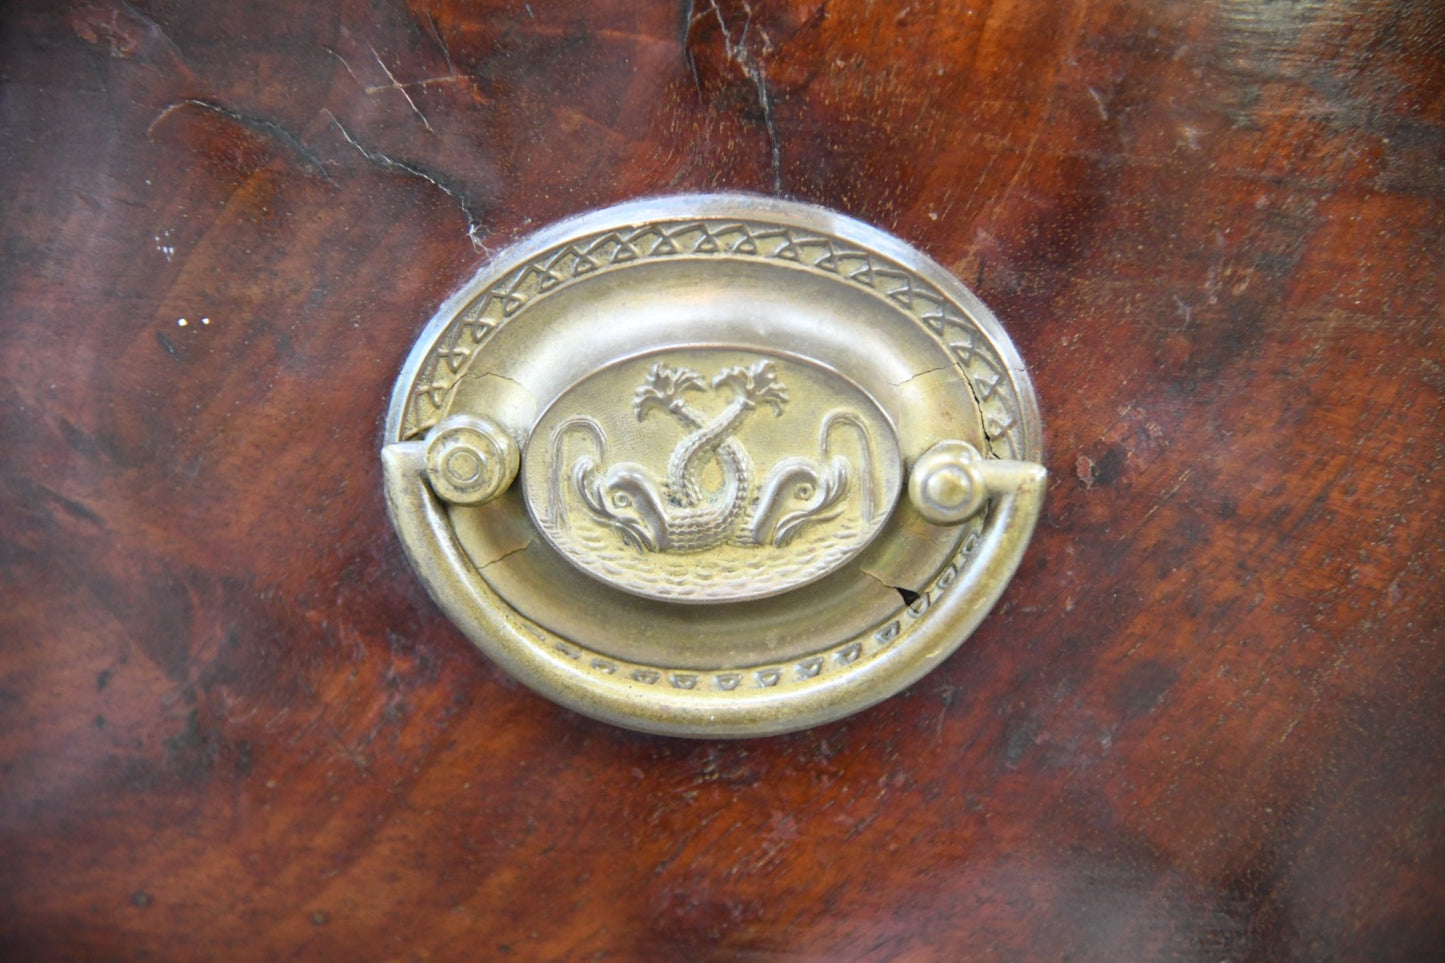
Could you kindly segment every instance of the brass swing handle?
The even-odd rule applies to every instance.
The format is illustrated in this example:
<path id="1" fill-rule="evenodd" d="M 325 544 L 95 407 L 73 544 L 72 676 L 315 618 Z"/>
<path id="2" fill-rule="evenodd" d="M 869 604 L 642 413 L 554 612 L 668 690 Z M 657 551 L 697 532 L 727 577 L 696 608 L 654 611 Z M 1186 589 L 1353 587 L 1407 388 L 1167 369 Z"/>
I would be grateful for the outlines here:
<path id="1" fill-rule="evenodd" d="M 626 682 L 604 686 L 550 633 L 509 606 L 475 570 L 452 525 L 446 501 L 438 493 L 431 475 L 441 452 L 460 449 L 455 437 L 442 448 L 434 444 L 455 423 L 433 430 L 430 439 L 392 443 L 381 450 L 388 511 L 401 532 L 411 561 L 437 602 L 466 635 L 510 673 L 539 692 L 567 691 L 575 708 L 601 719 L 631 728 L 708 737 L 736 737 L 803 728 L 836 718 L 837 708 L 829 693 L 739 701 L 700 691 L 660 690 L 641 703 Z M 916 639 L 922 658 L 874 661 L 856 680 L 872 702 L 917 681 L 975 629 L 1005 590 L 1033 533 L 1043 505 L 1047 473 L 1041 464 L 983 458 L 968 444 L 946 440 L 916 460 L 909 487 L 918 489 L 934 517 L 963 520 L 989 502 L 992 506 L 970 554 L 977 562 L 963 567 L 951 589 L 932 604 L 930 623 Z M 483 467 L 479 478 L 508 480 L 513 474 L 507 440 L 493 437 L 474 449 Z M 440 463 L 470 479 L 472 465 L 465 457 Z M 491 497 L 507 489 L 503 481 Z"/>

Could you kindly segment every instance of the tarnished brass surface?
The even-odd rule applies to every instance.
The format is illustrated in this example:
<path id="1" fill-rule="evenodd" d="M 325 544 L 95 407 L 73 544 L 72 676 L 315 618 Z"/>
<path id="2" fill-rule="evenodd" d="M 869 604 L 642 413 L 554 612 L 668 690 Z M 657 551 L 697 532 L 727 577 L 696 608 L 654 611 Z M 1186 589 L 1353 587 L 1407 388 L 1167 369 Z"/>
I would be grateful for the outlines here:
<path id="1" fill-rule="evenodd" d="M 958 281 L 896 238 L 821 208 L 741 195 L 696 195 L 638 201 L 555 225 L 499 256 L 438 312 L 417 343 L 393 391 L 383 452 L 389 510 L 414 565 L 437 601 L 478 646 L 536 690 L 578 710 L 628 727 L 685 736 L 745 736 L 793 730 L 857 711 L 909 685 L 954 650 L 988 612 L 1017 565 L 1042 507 L 1043 475 L 1038 407 L 1022 362 L 995 319 Z"/>

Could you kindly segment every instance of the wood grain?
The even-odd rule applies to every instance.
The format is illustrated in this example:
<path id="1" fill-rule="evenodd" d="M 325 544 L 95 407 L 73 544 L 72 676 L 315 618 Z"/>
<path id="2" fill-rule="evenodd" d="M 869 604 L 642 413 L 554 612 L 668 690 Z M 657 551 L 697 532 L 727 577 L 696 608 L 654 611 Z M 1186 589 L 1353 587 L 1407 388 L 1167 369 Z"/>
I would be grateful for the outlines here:
<path id="1" fill-rule="evenodd" d="M 941 959 L 1427 959 L 1445 947 L 1445 593 L 1442 588 L 1445 349 L 1445 10 L 1438 3 L 1316 0 L 870 2 L 863 0 L 213 2 L 24 0 L 0 13 L 0 594 L 0 955 L 9 960 Z M 551 706 L 486 663 L 430 604 L 386 523 L 376 453 L 387 392 L 421 323 L 490 253 L 553 219 L 650 192 L 712 189 L 774 193 L 833 206 L 902 235 L 965 279 L 1003 319 L 1035 374 L 1047 425 L 1051 492 L 1040 532 L 1003 604 L 962 651 L 905 694 L 849 720 L 793 736 L 737 744 L 632 735 Z"/>

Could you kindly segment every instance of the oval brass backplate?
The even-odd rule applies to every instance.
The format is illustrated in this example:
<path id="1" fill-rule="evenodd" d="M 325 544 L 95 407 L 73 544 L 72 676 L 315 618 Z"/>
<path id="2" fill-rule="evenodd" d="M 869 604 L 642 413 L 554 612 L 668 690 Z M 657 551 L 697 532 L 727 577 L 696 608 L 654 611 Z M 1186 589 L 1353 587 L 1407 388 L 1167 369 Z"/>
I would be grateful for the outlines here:
<path id="1" fill-rule="evenodd" d="M 740 737 L 796 730 L 858 711 L 910 685 L 959 646 L 993 606 L 1018 564 L 1041 509 L 1045 478 L 1037 402 L 1022 361 L 992 314 L 958 280 L 901 241 L 845 216 L 812 206 L 742 195 L 689 195 L 636 201 L 553 225 L 497 257 L 440 309 L 415 345 L 393 392 L 382 453 L 389 510 L 410 558 L 436 601 L 477 646 L 541 694 L 589 715 L 643 731 L 701 737 Z"/>

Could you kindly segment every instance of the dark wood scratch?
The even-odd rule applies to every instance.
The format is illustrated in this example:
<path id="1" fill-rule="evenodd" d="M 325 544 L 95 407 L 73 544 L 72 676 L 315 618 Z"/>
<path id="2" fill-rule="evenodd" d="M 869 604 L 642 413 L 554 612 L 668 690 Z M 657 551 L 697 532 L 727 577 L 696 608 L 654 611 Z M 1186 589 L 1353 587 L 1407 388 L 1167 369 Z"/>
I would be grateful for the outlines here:
<path id="1" fill-rule="evenodd" d="M 297 137 L 275 121 L 239 111 L 209 100 L 189 98 L 170 104 L 153 119 L 147 128 L 147 136 L 151 135 L 158 126 L 178 110 L 191 107 L 211 112 L 227 118 L 249 128 L 276 138 L 300 156 L 307 166 L 317 173 L 328 183 L 335 186 L 335 182 L 330 176 L 320 158 Z"/>
<path id="2" fill-rule="evenodd" d="M 483 231 L 481 220 L 466 192 L 454 186 L 446 179 L 408 161 L 394 159 L 386 154 L 369 148 L 360 143 L 330 110 L 323 108 L 323 112 L 331 121 L 349 144 L 368 161 L 384 170 L 402 173 L 418 178 L 430 184 L 457 203 L 466 221 L 468 240 L 478 252 L 487 250 L 481 239 Z"/>

